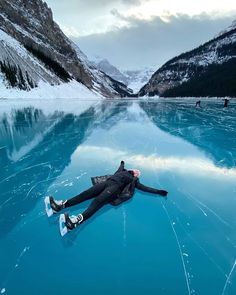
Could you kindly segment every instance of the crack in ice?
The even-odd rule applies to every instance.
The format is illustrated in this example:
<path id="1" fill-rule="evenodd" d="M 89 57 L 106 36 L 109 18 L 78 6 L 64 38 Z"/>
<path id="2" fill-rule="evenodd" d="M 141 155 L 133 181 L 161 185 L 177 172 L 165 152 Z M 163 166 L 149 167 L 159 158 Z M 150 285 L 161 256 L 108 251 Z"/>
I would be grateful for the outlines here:
<path id="1" fill-rule="evenodd" d="M 230 282 L 230 278 L 234 270 L 236 263 L 236 259 L 229 274 L 227 277 L 224 287 L 222 293 L 222 295 L 224 295 L 229 282 Z"/>
<path id="2" fill-rule="evenodd" d="M 191 293 L 191 291 L 189 283 L 189 278 L 187 273 L 185 264 L 182 251 L 181 252 L 181 248 L 179 240 L 176 232 L 174 228 L 173 223 L 171 219 L 167 210 L 164 205 L 162 205 L 168 218 L 172 229 L 175 236 L 176 240 L 179 250 L 180 256 L 181 258 L 184 271 L 185 278 L 188 291 L 188 294 L 190 295 Z"/>
<path id="3" fill-rule="evenodd" d="M 122 206 L 123 221 L 123 245 L 125 248 L 127 244 L 126 231 L 126 212 L 124 206 Z"/>
<path id="4" fill-rule="evenodd" d="M 222 223 L 231 229 L 232 229 L 231 225 L 220 216 L 213 210 L 210 208 L 205 204 L 193 197 L 192 194 L 179 190 L 181 192 L 188 198 L 189 198 L 205 208 L 210 212 Z M 204 216 L 206 214 L 205 212 Z M 203 209 L 202 211 L 204 212 Z"/>
<path id="5" fill-rule="evenodd" d="M 9 179 L 19 174 L 20 173 L 35 167 L 46 165 L 50 163 L 51 162 L 44 162 L 46 163 L 42 163 L 31 166 L 24 169 L 11 175 L 0 181 L 0 184 Z"/>

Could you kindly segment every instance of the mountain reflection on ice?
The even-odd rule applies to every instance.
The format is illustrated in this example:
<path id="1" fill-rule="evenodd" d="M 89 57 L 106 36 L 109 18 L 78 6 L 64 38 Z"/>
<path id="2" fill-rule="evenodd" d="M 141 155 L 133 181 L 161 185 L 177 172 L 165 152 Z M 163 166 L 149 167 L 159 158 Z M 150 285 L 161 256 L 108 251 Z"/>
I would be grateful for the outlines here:
<path id="1" fill-rule="evenodd" d="M 236 111 L 236 106 L 232 101 L 228 109 L 222 109 L 221 101 L 204 101 L 202 109 L 195 109 L 193 100 L 157 101 L 123 101 L 86 102 L 64 101 L 62 109 L 56 101 L 55 106 L 31 102 L 12 107 L 10 102 L 0 109 L 0 243 L 0 292 L 8 294 L 42 294 L 71 292 L 89 294 L 144 294 L 223 294 L 236 294 L 236 219 L 235 215 L 236 189 Z M 132 200 L 116 208 L 109 206 L 105 207 L 77 230 L 62 239 L 58 231 L 58 215 L 49 219 L 45 216 L 43 199 L 46 194 L 53 194 L 57 198 L 66 199 L 91 186 L 90 176 L 114 173 L 121 160 L 125 160 L 127 167 L 142 169 L 141 182 L 154 187 L 160 187 L 169 191 L 168 200 L 138 191 Z M 70 213 L 79 213 L 90 203 L 86 202 L 70 209 Z"/>

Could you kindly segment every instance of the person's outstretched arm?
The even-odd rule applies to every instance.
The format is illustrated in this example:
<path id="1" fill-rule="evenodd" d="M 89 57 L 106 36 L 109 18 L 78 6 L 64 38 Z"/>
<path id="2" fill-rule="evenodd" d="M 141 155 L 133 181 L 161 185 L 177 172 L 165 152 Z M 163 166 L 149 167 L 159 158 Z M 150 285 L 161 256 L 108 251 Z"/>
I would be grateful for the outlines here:
<path id="1" fill-rule="evenodd" d="M 125 164 L 123 160 L 120 162 L 120 165 L 118 169 L 114 174 L 124 171 L 124 166 Z"/>
<path id="2" fill-rule="evenodd" d="M 139 180 L 136 183 L 136 188 L 145 192 L 147 192 L 161 195 L 162 196 L 167 196 L 168 192 L 164 190 L 160 190 L 146 186 L 140 183 Z"/>

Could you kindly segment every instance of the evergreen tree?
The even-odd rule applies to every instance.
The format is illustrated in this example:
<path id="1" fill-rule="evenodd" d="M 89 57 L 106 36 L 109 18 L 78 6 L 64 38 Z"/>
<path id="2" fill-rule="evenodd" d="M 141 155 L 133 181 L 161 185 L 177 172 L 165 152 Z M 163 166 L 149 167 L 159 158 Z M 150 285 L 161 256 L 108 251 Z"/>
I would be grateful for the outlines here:
<path id="1" fill-rule="evenodd" d="M 11 65 L 9 62 L 4 61 L 0 61 L 0 70 L 4 75 L 6 80 L 12 88 L 13 87 L 17 87 L 22 90 L 29 90 L 30 88 L 34 88 L 35 86 L 32 80 L 29 76 L 27 70 L 25 73 L 25 78 L 20 67 L 18 66 Z"/>
<path id="2" fill-rule="evenodd" d="M 30 78 L 27 71 L 26 72 L 26 77 L 28 84 L 30 87 L 30 88 L 34 88 L 35 86 L 32 80 L 31 78 L 30 80 Z"/>
<path id="3" fill-rule="evenodd" d="M 178 97 L 197 96 L 195 97 L 206 96 L 212 97 L 216 96 L 219 97 L 223 96 L 236 97 L 236 58 L 231 58 L 230 60 L 222 64 L 212 64 L 199 71 L 195 73 L 193 78 L 183 83 L 164 92 L 162 96 L 167 97 Z"/>
<path id="4" fill-rule="evenodd" d="M 37 58 L 45 64 L 45 66 L 55 73 L 59 78 L 68 83 L 71 78 L 70 74 L 56 61 L 47 56 L 41 51 L 32 47 L 32 46 L 25 45 L 25 48 L 30 52 Z"/>
<path id="5" fill-rule="evenodd" d="M 18 86 L 21 90 L 26 90 L 27 88 L 27 84 L 23 76 L 21 68 L 18 66 L 18 75 L 19 79 Z"/>
<path id="6" fill-rule="evenodd" d="M 1 70 L 4 74 L 6 79 L 9 83 L 11 87 L 16 87 L 18 83 L 17 78 L 17 68 L 9 63 L 8 61 L 8 63 L 0 61 L 0 66 Z"/>

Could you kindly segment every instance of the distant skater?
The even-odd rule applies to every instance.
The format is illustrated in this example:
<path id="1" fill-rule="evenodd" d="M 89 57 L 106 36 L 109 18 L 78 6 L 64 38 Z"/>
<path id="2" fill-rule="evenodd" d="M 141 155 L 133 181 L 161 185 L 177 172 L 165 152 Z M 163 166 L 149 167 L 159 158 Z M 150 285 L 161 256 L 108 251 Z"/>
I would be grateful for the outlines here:
<path id="1" fill-rule="evenodd" d="M 70 199 L 62 201 L 54 200 L 53 196 L 49 196 L 45 198 L 46 209 L 48 216 L 52 215 L 53 213 L 57 213 L 64 209 L 81 203 L 87 200 L 94 198 L 87 209 L 79 215 L 75 216 L 70 216 L 66 213 L 61 215 L 64 222 L 65 227 L 69 230 L 73 229 L 89 218 L 100 209 L 105 205 L 109 203 L 116 206 L 129 199 L 133 196 L 136 188 L 142 191 L 160 195 L 164 197 L 167 196 L 168 192 L 164 190 L 155 189 L 144 185 L 140 183 L 139 178 L 141 174 L 140 170 L 134 169 L 128 170 L 124 168 L 125 163 L 122 160 L 117 171 L 112 175 L 91 178 L 94 185 L 87 190 L 83 191 L 78 195 Z M 49 212 L 51 209 L 51 215 Z"/>
<path id="2" fill-rule="evenodd" d="M 201 109 L 201 102 L 202 101 L 198 100 L 195 105 L 195 109 L 196 107 L 200 107 Z"/>
<path id="3" fill-rule="evenodd" d="M 223 99 L 224 101 L 224 107 L 228 107 L 229 99 L 225 99 L 227 98 Z"/>

